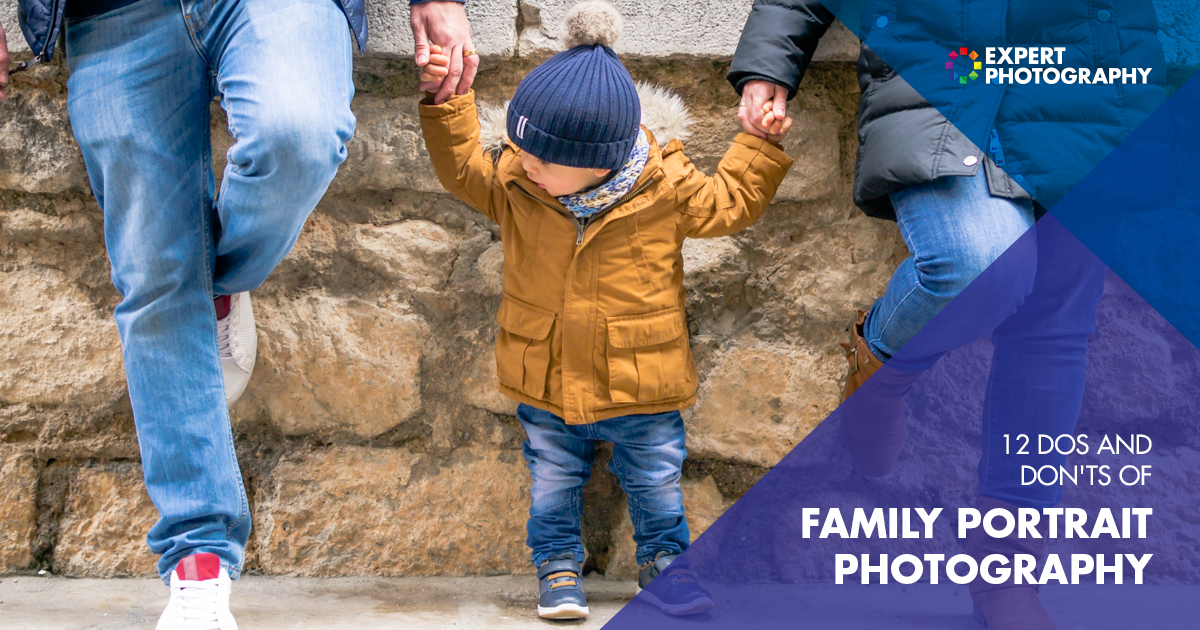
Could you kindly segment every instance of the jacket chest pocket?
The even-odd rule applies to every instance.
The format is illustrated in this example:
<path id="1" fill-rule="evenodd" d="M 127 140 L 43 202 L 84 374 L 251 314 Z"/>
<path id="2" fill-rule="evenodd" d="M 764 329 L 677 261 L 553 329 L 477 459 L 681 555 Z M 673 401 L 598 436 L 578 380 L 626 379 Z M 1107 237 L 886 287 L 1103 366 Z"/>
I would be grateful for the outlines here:
<path id="1" fill-rule="evenodd" d="M 501 327 L 496 349 L 497 374 L 501 383 L 536 399 L 542 399 L 545 394 L 547 377 L 551 355 L 551 343 L 550 334 L 557 315 L 551 311 L 527 304 L 505 294 L 497 314 L 497 319 Z"/>
<path id="2" fill-rule="evenodd" d="M 675 398 L 685 394 L 688 372 L 688 350 L 684 333 L 684 319 L 680 308 L 674 307 L 656 313 L 611 317 L 607 318 L 608 347 L 607 352 L 610 397 L 614 403 L 654 402 Z"/>

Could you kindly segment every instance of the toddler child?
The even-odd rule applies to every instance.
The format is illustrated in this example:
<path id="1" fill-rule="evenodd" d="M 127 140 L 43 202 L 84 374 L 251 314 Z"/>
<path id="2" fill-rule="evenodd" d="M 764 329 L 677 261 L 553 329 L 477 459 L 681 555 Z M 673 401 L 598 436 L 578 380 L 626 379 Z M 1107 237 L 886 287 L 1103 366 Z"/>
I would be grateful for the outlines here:
<path id="1" fill-rule="evenodd" d="M 500 392 L 519 402 L 517 417 L 529 436 L 523 449 L 533 481 L 527 540 L 540 584 L 539 616 L 560 619 L 584 618 L 589 613 L 580 578 L 585 549 L 581 537 L 582 489 L 588 480 L 597 440 L 614 443 L 610 467 L 625 492 L 634 529 L 643 599 L 672 614 L 692 614 L 712 607 L 712 601 L 682 561 L 671 564 L 690 543 L 679 484 L 685 453 L 685 430 L 679 411 L 694 404 L 697 378 L 688 342 L 681 247 L 685 238 L 721 237 L 753 224 L 771 200 L 792 162 L 777 145 L 792 120 L 772 121 L 780 135 L 764 139 L 740 133 L 711 178 L 698 171 L 685 156 L 678 138 L 663 145 L 642 125 L 638 88 L 612 49 L 623 19 L 607 2 L 589 1 L 575 5 L 567 16 L 567 48 L 525 76 L 507 107 L 506 137 L 492 153 L 484 145 L 473 93 L 451 97 L 445 103 L 422 102 L 419 119 L 437 176 L 448 191 L 499 224 L 504 255 L 503 296 L 498 313 L 496 361 Z M 444 77 L 448 58 L 436 53 L 421 75 L 426 82 Z"/>

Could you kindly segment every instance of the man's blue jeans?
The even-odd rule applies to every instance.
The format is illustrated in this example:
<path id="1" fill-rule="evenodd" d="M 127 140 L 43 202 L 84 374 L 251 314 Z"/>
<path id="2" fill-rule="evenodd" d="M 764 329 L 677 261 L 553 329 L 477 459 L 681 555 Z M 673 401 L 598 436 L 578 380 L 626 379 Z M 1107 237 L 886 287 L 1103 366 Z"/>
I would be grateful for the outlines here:
<path id="1" fill-rule="evenodd" d="M 219 359 L 213 297 L 255 289 L 291 249 L 305 221 L 334 176 L 354 129 L 351 36 L 344 16 L 333 0 L 141 0 L 117 10 L 67 24 L 68 104 L 74 134 L 82 150 L 95 196 L 104 212 L 106 242 L 114 284 L 123 299 L 115 310 L 147 489 L 161 516 L 148 535 L 150 550 L 161 555 L 157 569 L 166 580 L 181 557 L 200 552 L 215 552 L 233 577 L 240 575 L 251 518 L 233 443 Z M 234 140 L 218 194 L 211 169 L 210 103 L 220 94 Z"/>
<path id="2" fill-rule="evenodd" d="M 680 553 L 689 546 L 689 529 L 685 518 L 680 486 L 681 468 L 686 455 L 684 424 L 679 412 L 630 415 L 582 425 L 568 425 L 555 414 L 522 404 L 516 414 L 527 433 L 524 455 L 532 476 L 530 517 L 527 524 L 527 540 L 535 567 L 560 554 L 573 553 L 577 562 L 583 563 L 585 558 L 581 533 L 582 491 L 589 479 L 597 441 L 612 442 L 614 446 L 609 468 L 619 481 L 627 497 L 629 511 L 635 532 L 636 558 L 639 565 L 651 562 L 659 552 Z"/>

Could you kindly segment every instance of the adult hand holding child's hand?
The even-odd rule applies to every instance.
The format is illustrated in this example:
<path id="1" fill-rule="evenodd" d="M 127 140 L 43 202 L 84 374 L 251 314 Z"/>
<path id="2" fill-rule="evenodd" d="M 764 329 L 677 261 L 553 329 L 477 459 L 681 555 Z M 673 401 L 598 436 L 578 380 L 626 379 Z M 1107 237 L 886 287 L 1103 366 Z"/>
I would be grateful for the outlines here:
<path id="1" fill-rule="evenodd" d="M 743 85 L 741 101 L 738 112 L 738 116 L 746 132 L 761 138 L 773 139 L 772 135 L 780 137 L 787 132 L 783 127 L 784 122 L 788 120 L 786 116 L 787 88 L 765 80 L 752 80 Z M 765 115 L 768 111 L 771 116 L 769 123 Z"/>
<path id="2" fill-rule="evenodd" d="M 793 118 L 785 116 L 781 118 L 777 118 L 773 104 L 769 102 L 763 104 L 762 109 L 764 113 L 762 120 L 762 128 L 769 130 L 766 134 L 766 138 L 770 141 L 777 144 L 781 142 L 784 137 L 793 125 Z"/>
<path id="3" fill-rule="evenodd" d="M 471 38 L 471 28 L 462 2 L 433 0 L 410 6 L 411 22 L 415 45 L 415 62 L 418 67 L 424 67 L 431 62 L 431 45 L 436 44 L 449 60 L 448 71 L 439 82 L 434 99 L 435 104 L 445 102 L 450 96 L 466 94 L 473 82 L 479 63 L 479 58 Z M 426 86 L 423 78 L 422 91 L 436 91 Z"/>
<path id="4" fill-rule="evenodd" d="M 434 96 L 434 102 L 439 104 L 446 99 L 438 100 L 435 94 L 440 88 L 444 79 L 449 73 L 449 68 L 451 61 L 449 56 L 445 54 L 442 47 L 436 44 L 429 44 L 427 51 L 427 63 L 420 67 L 419 79 L 420 83 L 419 89 Z"/>

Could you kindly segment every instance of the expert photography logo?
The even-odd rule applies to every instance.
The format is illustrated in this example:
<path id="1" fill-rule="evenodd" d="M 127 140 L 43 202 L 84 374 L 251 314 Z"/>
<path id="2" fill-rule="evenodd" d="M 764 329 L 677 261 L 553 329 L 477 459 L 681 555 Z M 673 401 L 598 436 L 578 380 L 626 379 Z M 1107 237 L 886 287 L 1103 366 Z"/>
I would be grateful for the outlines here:
<path id="1" fill-rule="evenodd" d="M 961 84 L 966 84 L 970 81 L 974 81 L 979 78 L 978 70 L 982 70 L 982 63 L 978 61 L 978 53 L 965 47 L 949 51 L 950 61 L 946 62 L 945 66 L 950 72 L 950 78 Z"/>
<path id="2" fill-rule="evenodd" d="M 1151 68 L 1130 68 L 1114 67 L 1104 68 L 1064 67 L 1063 58 L 1068 49 L 1062 46 L 1049 47 L 1041 46 L 1015 47 L 985 47 L 983 56 L 968 47 L 960 47 L 949 51 L 945 67 L 951 80 L 961 85 L 971 84 L 982 77 L 985 84 L 1011 85 L 1042 84 L 1098 85 L 1129 84 L 1147 84 Z"/>

